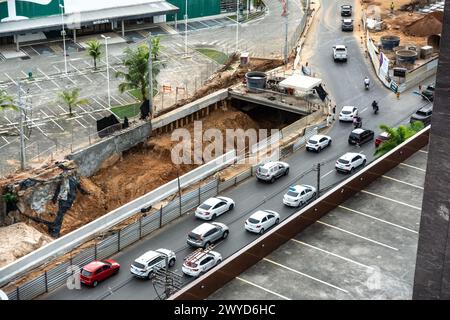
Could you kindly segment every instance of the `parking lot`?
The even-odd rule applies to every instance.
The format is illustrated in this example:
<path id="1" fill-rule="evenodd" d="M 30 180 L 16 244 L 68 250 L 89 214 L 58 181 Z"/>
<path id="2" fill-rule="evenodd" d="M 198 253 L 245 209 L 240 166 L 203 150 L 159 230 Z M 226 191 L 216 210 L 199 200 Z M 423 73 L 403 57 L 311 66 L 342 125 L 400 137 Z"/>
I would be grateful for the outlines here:
<path id="1" fill-rule="evenodd" d="M 335 209 L 239 276 L 211 295 L 208 299 L 260 299 L 264 300 L 275 299 L 411 299 L 414 275 L 423 189 L 427 157 L 427 151 L 420 151 Z"/>

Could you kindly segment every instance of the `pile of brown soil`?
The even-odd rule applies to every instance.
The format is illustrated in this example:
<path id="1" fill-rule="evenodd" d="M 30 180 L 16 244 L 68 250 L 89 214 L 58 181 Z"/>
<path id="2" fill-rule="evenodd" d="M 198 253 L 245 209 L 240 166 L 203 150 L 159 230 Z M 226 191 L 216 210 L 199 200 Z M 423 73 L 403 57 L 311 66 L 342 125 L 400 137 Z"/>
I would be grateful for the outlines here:
<path id="1" fill-rule="evenodd" d="M 406 26 L 404 31 L 406 35 L 416 36 L 421 37 L 428 36 L 436 34 L 440 34 L 442 31 L 442 23 L 439 19 L 439 15 L 435 13 L 431 13 L 426 15 L 422 18 Z"/>

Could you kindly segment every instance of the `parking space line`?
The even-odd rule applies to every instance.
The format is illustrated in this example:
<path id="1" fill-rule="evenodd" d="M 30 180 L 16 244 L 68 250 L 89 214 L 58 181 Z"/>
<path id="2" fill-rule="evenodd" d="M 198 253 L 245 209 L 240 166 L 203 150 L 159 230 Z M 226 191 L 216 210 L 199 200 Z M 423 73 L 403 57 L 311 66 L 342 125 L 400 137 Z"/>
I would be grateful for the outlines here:
<path id="1" fill-rule="evenodd" d="M 390 180 L 404 184 L 409 186 L 423 190 L 424 188 L 420 186 L 413 184 L 403 181 L 397 179 L 384 175 L 382 177 Z"/>
<path id="2" fill-rule="evenodd" d="M 236 277 L 236 279 L 241 281 L 245 283 L 255 287 L 272 294 L 281 298 L 285 300 L 293 300 L 287 297 L 277 293 L 271 290 L 265 288 L 254 283 L 244 279 L 240 277 Z"/>
<path id="3" fill-rule="evenodd" d="M 10 76 L 5 72 L 6 73 L 4 73 L 6 77 L 16 85 L 17 85 L 17 82 Z"/>
<path id="4" fill-rule="evenodd" d="M 291 239 L 291 241 L 298 243 L 317 250 L 336 257 L 346 261 L 349 262 L 353 263 L 359 266 L 370 269 L 373 269 L 373 267 L 363 264 L 353 260 L 336 254 L 331 252 L 312 245 L 306 243 L 302 241 L 300 241 L 296 239 Z"/>
<path id="5" fill-rule="evenodd" d="M 96 121 L 98 120 L 94 117 L 93 117 L 91 113 L 85 109 L 80 105 L 79 104 L 79 108 L 88 115 L 94 120 Z"/>
<path id="6" fill-rule="evenodd" d="M 90 83 L 94 83 L 93 82 L 88 76 L 84 74 L 72 64 L 69 61 L 69 65 L 74 69 L 81 75 L 85 77 L 89 82 L 90 80 Z"/>
<path id="7" fill-rule="evenodd" d="M 39 55 L 41 55 L 41 53 L 35 49 L 34 50 L 33 46 L 29 46 L 27 47 L 31 49 Z"/>
<path id="8" fill-rule="evenodd" d="M 401 165 L 411 168 L 424 172 L 426 172 L 426 170 L 418 167 L 414 166 L 404 163 L 400 163 L 400 165 Z"/>
<path id="9" fill-rule="evenodd" d="M 416 206 L 411 205 L 400 201 L 396 200 L 383 196 L 370 192 L 365 190 L 361 190 L 362 193 L 365 193 L 376 197 L 381 198 L 385 200 L 391 201 L 402 205 L 407 206 L 414 209 L 419 210 L 421 211 L 422 209 Z"/>
<path id="10" fill-rule="evenodd" d="M 72 83 L 76 85 L 77 83 L 75 81 L 71 79 L 69 75 L 67 73 L 66 78 L 72 82 Z"/>
<path id="11" fill-rule="evenodd" d="M 53 119 L 51 119 L 52 122 L 64 132 L 65 131 L 64 128 L 63 128 Z M 48 115 L 45 111 L 41 109 L 40 112 L 42 112 L 45 116 L 50 118 L 51 116 Z"/>
<path id="12" fill-rule="evenodd" d="M 57 68 L 54 64 L 53 67 L 56 71 L 57 70 L 58 73 L 61 73 L 61 71 L 58 67 Z"/>
<path id="13" fill-rule="evenodd" d="M 428 151 L 422 150 L 418 150 L 418 151 L 423 153 L 428 154 Z"/>
<path id="14" fill-rule="evenodd" d="M 92 67 L 92 65 L 90 64 L 85 60 L 82 61 L 90 67 Z"/>
<path id="15" fill-rule="evenodd" d="M 111 96 L 110 95 L 111 99 L 115 100 L 120 106 L 121 104 L 122 106 L 123 102 L 121 102 L 118 100 L 112 95 Z"/>
<path id="16" fill-rule="evenodd" d="M 56 85 L 60 90 L 61 88 L 57 82 L 56 82 L 52 79 L 40 69 L 38 67 L 37 70 L 38 71 L 44 75 L 46 79 L 51 80 L 52 83 Z"/>
<path id="17" fill-rule="evenodd" d="M 350 208 L 340 205 L 338 207 L 348 211 L 376 220 L 380 222 L 388 224 L 393 226 L 413 233 L 418 234 L 418 232 L 414 230 L 410 229 L 394 223 L 378 218 L 362 212 L 360 211 L 354 210 Z"/>
<path id="18" fill-rule="evenodd" d="M 263 258 L 263 260 L 273 264 L 290 271 L 308 278 L 318 282 L 324 284 L 328 286 L 346 293 L 348 293 L 348 291 L 346 290 L 329 283 L 319 279 L 306 274 L 297 270 L 291 268 L 287 266 L 281 264 L 269 259 L 265 258 Z"/>
<path id="19" fill-rule="evenodd" d="M 359 235 L 349 231 L 343 229 L 329 224 L 325 223 L 321 221 L 315 221 L 318 223 L 329 227 L 335 229 L 349 234 L 357 237 L 368 241 L 385 247 L 391 249 L 395 251 L 398 251 L 398 248 L 393 247 L 375 240 Z"/>

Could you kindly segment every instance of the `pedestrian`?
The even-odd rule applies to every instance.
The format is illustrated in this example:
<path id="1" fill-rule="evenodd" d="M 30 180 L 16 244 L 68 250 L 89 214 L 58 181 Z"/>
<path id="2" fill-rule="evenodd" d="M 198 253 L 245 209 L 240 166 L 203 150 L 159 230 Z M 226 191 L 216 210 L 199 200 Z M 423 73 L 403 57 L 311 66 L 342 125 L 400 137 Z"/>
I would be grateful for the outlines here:
<path id="1" fill-rule="evenodd" d="M 390 8 L 391 10 L 391 14 L 395 13 L 394 12 L 394 3 L 392 0 Z"/>
<path id="2" fill-rule="evenodd" d="M 336 106 L 335 104 L 332 110 L 333 116 L 333 122 L 335 120 L 336 110 Z"/>
<path id="3" fill-rule="evenodd" d="M 420 83 L 418 87 L 419 87 L 419 92 L 423 91 L 422 90 L 422 85 Z"/>
<path id="4" fill-rule="evenodd" d="M 400 93 L 401 92 L 397 91 L 396 94 L 398 101 L 400 98 Z"/>

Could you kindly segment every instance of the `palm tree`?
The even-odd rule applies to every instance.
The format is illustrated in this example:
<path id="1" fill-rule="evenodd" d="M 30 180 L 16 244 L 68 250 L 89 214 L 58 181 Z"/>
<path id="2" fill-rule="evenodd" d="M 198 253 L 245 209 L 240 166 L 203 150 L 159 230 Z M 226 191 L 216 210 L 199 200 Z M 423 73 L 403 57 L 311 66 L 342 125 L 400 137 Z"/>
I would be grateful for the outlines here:
<path id="1" fill-rule="evenodd" d="M 147 45 L 143 44 L 134 49 L 132 48 L 127 48 L 124 50 L 125 56 L 122 61 L 124 66 L 128 69 L 127 72 L 120 71 L 116 72 L 116 77 L 124 79 L 123 83 L 120 83 L 118 88 L 121 93 L 131 90 L 138 90 L 142 96 L 141 103 L 149 99 L 148 91 L 149 87 L 149 49 Z M 156 78 L 164 64 L 160 62 L 151 64 L 153 65 L 152 71 L 153 87 L 157 88 L 157 82 Z M 151 109 L 149 113 L 153 113 Z"/>
<path id="2" fill-rule="evenodd" d="M 424 128 L 424 124 L 420 121 L 416 121 L 406 126 L 402 125 L 397 128 L 393 128 L 386 125 L 380 125 L 380 129 L 381 129 L 389 134 L 389 139 L 381 143 L 381 144 L 376 150 L 374 154 L 376 156 L 380 156 L 385 154 L 399 145 L 411 137 Z"/>
<path id="3" fill-rule="evenodd" d="M 72 107 L 74 107 L 80 105 L 87 104 L 89 100 L 85 99 L 79 99 L 79 97 L 81 89 L 77 88 L 70 90 L 65 90 L 61 92 L 58 95 L 60 103 L 61 102 L 67 105 L 69 109 L 69 116 L 72 117 Z"/>
<path id="4" fill-rule="evenodd" d="M 157 36 L 151 38 L 152 46 L 152 55 L 154 60 L 157 60 L 159 55 L 162 48 L 162 47 L 160 44 L 160 40 L 161 40 L 159 36 Z"/>
<path id="5" fill-rule="evenodd" d="M 13 97 L 7 94 L 8 93 L 4 90 L 0 90 L 0 110 L 9 109 L 18 110 L 18 108 L 14 101 Z"/>
<path id="6" fill-rule="evenodd" d="M 86 41 L 89 57 L 90 55 L 93 59 L 94 61 L 94 70 L 97 70 L 97 60 L 101 55 L 102 53 L 100 47 L 101 49 L 101 45 L 99 41 L 97 40 L 91 40 L 87 42 Z"/>

